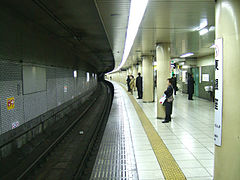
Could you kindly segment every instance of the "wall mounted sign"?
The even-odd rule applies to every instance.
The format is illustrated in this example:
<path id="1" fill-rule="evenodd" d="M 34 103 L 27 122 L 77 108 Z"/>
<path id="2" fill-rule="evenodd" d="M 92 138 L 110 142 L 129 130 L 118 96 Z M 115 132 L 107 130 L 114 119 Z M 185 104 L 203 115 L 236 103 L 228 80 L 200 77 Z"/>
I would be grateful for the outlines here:
<path id="1" fill-rule="evenodd" d="M 209 74 L 202 74 L 202 81 L 209 82 Z"/>
<path id="2" fill-rule="evenodd" d="M 7 101 L 7 109 L 10 110 L 15 108 L 15 101 L 14 97 L 10 97 L 12 98 L 8 98 Z"/>
<path id="3" fill-rule="evenodd" d="M 13 129 L 19 126 L 19 122 L 17 121 L 15 122 L 13 122 L 12 125 L 12 129 Z"/>
<path id="4" fill-rule="evenodd" d="M 214 137 L 215 145 L 220 146 L 222 145 L 222 112 L 223 94 L 223 40 L 222 38 L 220 39 L 215 40 L 215 118 L 214 133 Z"/>
<path id="5" fill-rule="evenodd" d="M 64 93 L 68 92 L 67 91 L 67 86 L 64 86 Z"/>

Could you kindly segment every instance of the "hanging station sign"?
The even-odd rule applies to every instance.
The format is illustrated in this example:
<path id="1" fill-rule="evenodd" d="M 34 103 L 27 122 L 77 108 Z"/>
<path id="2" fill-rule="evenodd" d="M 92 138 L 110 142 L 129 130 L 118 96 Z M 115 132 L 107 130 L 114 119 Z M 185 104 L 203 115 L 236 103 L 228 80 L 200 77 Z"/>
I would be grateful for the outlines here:
<path id="1" fill-rule="evenodd" d="M 222 113 L 223 95 L 223 40 L 222 38 L 220 39 L 215 40 L 215 116 L 214 133 L 214 137 L 215 145 L 220 146 L 222 145 Z"/>

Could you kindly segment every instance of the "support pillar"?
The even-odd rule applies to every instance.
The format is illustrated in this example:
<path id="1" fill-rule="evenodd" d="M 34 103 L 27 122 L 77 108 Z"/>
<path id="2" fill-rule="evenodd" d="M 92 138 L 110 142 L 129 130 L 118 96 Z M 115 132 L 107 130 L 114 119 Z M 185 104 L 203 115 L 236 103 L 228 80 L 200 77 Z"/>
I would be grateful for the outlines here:
<path id="1" fill-rule="evenodd" d="M 138 73 L 137 70 L 136 64 L 135 66 L 134 64 L 132 68 L 133 70 L 133 74 L 134 78 L 136 78 Z"/>
<path id="2" fill-rule="evenodd" d="M 132 67 L 128 68 L 128 75 L 132 75 L 132 68 L 130 68 Z"/>
<path id="3" fill-rule="evenodd" d="M 152 60 L 152 56 L 143 56 L 143 63 L 142 61 L 143 69 L 143 102 L 152 102 L 154 101 L 153 96 L 153 69 Z"/>
<path id="4" fill-rule="evenodd" d="M 142 63 L 143 62 L 139 63 L 138 70 L 138 72 L 142 74 Z"/>
<path id="5" fill-rule="evenodd" d="M 239 179 L 240 175 L 240 155 L 240 113 L 239 109 L 240 105 L 240 97 L 239 90 L 240 86 L 239 82 L 240 62 L 239 60 L 240 54 L 240 1 L 239 0 L 218 0 L 216 6 L 216 39 L 223 38 L 223 101 L 222 124 L 222 147 L 215 146 L 215 159 L 214 180 L 232 180 Z"/>
<path id="6" fill-rule="evenodd" d="M 127 75 L 127 71 L 122 71 L 122 83 L 125 84 L 126 84 Z"/>
<path id="7" fill-rule="evenodd" d="M 157 102 L 158 100 L 157 107 L 157 118 L 164 119 L 165 117 L 165 108 L 161 103 L 160 105 L 159 100 L 162 96 L 164 92 L 167 88 L 167 80 L 170 76 L 170 54 L 169 49 L 170 45 L 166 43 L 162 44 L 158 44 L 156 48 L 156 52 L 157 68 Z"/>

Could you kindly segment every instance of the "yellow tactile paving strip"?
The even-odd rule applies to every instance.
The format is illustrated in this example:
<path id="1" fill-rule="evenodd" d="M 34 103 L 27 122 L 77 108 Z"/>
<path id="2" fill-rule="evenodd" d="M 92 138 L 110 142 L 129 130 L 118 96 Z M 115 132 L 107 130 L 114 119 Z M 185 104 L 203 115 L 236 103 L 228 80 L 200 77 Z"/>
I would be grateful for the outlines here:
<path id="1" fill-rule="evenodd" d="M 186 180 L 186 178 L 181 170 L 164 143 L 161 138 L 156 131 L 142 109 L 131 94 L 129 96 L 134 106 L 141 122 L 147 135 L 152 147 L 159 164 L 162 170 L 164 176 L 166 180 Z"/>

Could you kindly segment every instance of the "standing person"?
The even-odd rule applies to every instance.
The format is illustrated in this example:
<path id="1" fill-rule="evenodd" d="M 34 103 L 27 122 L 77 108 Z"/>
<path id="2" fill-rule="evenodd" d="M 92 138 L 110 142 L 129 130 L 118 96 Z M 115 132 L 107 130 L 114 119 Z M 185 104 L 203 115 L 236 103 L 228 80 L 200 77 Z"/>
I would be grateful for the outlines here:
<path id="1" fill-rule="evenodd" d="M 138 77 L 136 79 L 136 85 L 138 93 L 138 98 L 136 99 L 142 99 L 142 93 L 143 95 L 142 88 L 142 80 L 141 73 L 138 73 Z"/>
<path id="2" fill-rule="evenodd" d="M 169 78 L 167 80 L 168 85 L 167 90 L 163 93 L 166 95 L 166 99 L 163 105 L 165 106 L 165 115 L 166 113 L 165 120 L 161 122 L 163 123 L 167 123 L 171 121 L 172 108 L 173 102 L 173 89 L 171 80 L 173 79 Z"/>
<path id="3" fill-rule="evenodd" d="M 176 74 L 173 74 L 172 79 L 172 84 L 174 91 L 174 95 L 176 95 L 177 87 L 177 81 L 175 75 Z"/>
<path id="4" fill-rule="evenodd" d="M 127 81 L 128 92 L 130 92 L 130 82 L 131 80 L 129 74 L 127 77 L 126 83 Z"/>
<path id="5" fill-rule="evenodd" d="M 193 100 L 192 97 L 194 93 L 194 86 L 195 80 L 194 82 L 193 74 L 189 74 L 188 83 L 188 100 Z"/>
<path id="6" fill-rule="evenodd" d="M 135 88 L 135 80 L 133 75 L 131 75 L 130 78 L 130 91 L 132 95 Z"/>

